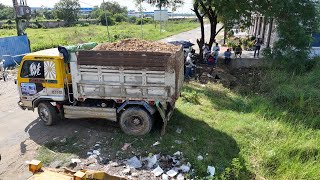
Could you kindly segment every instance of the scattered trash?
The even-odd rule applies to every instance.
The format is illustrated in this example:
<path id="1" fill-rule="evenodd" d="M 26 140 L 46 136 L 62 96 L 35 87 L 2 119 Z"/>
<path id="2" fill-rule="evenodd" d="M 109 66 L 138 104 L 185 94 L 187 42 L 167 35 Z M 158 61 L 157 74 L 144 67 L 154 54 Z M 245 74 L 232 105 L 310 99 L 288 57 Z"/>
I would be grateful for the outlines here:
<path id="1" fill-rule="evenodd" d="M 214 176 L 215 172 L 215 168 L 212 166 L 208 166 L 207 171 L 210 175 L 210 176 Z"/>
<path id="2" fill-rule="evenodd" d="M 122 171 L 122 173 L 127 174 L 129 174 L 131 170 L 129 167 L 125 169 Z"/>
<path id="3" fill-rule="evenodd" d="M 100 144 L 97 143 L 96 145 L 95 143 L 95 147 L 100 147 Z"/>
<path id="4" fill-rule="evenodd" d="M 88 157 L 89 156 L 93 154 L 92 152 L 87 152 Z"/>
<path id="5" fill-rule="evenodd" d="M 125 143 L 121 149 L 124 151 L 126 151 L 128 148 L 129 147 L 131 146 L 131 143 Z"/>
<path id="6" fill-rule="evenodd" d="M 58 139 L 60 138 L 56 137 L 52 139 L 54 140 L 53 141 L 57 140 Z"/>
<path id="7" fill-rule="evenodd" d="M 190 171 L 190 167 L 187 165 L 182 164 L 184 165 L 180 166 L 180 168 L 179 168 L 182 172 L 186 173 Z"/>
<path id="8" fill-rule="evenodd" d="M 202 161 L 204 159 L 202 155 L 200 155 L 196 158 L 200 161 Z"/>
<path id="9" fill-rule="evenodd" d="M 79 159 L 71 159 L 71 162 L 74 163 L 81 163 L 81 160 Z"/>
<path id="10" fill-rule="evenodd" d="M 93 154 L 97 155 L 98 157 L 100 154 L 101 153 L 97 150 L 93 150 Z"/>
<path id="11" fill-rule="evenodd" d="M 160 144 L 160 142 L 158 141 L 153 144 L 153 146 L 161 145 Z"/>
<path id="12" fill-rule="evenodd" d="M 183 175 L 181 173 L 177 176 L 177 180 L 184 180 L 185 179 Z"/>
<path id="13" fill-rule="evenodd" d="M 174 142 L 177 144 L 182 144 L 182 141 L 180 140 L 175 140 Z"/>
<path id="14" fill-rule="evenodd" d="M 65 138 L 64 138 L 59 142 L 64 143 L 66 143 L 67 139 Z"/>
<path id="15" fill-rule="evenodd" d="M 178 151 L 173 154 L 175 156 L 181 156 L 182 154 L 182 152 Z"/>
<path id="16" fill-rule="evenodd" d="M 153 170 L 152 173 L 157 177 L 161 175 L 164 171 L 163 170 L 159 165 L 158 167 Z"/>
<path id="17" fill-rule="evenodd" d="M 177 175 L 178 173 L 178 172 L 172 169 L 170 170 L 166 173 L 166 174 L 171 177 L 173 177 Z"/>
<path id="18" fill-rule="evenodd" d="M 74 133 L 78 133 L 78 131 L 74 131 Z"/>
<path id="19" fill-rule="evenodd" d="M 168 180 L 169 178 L 169 176 L 168 175 L 164 173 L 163 175 L 162 173 L 162 180 Z"/>
<path id="20" fill-rule="evenodd" d="M 207 77 L 212 78 L 214 77 L 210 74 L 207 74 Z"/>
<path id="21" fill-rule="evenodd" d="M 201 87 L 207 87 L 203 84 L 201 84 Z"/>
<path id="22" fill-rule="evenodd" d="M 176 131 L 176 133 L 181 134 L 182 130 L 181 128 L 177 128 Z"/>
<path id="23" fill-rule="evenodd" d="M 133 157 L 128 160 L 127 161 L 127 165 L 131 168 L 141 168 L 142 166 L 142 164 L 140 160 L 135 156 Z"/>
<path id="24" fill-rule="evenodd" d="M 192 140 L 195 141 L 196 141 L 196 138 L 192 137 Z"/>
<path id="25" fill-rule="evenodd" d="M 151 157 L 146 158 L 147 162 L 147 166 L 149 169 L 153 167 L 157 162 L 157 155 L 154 155 Z"/>
<path id="26" fill-rule="evenodd" d="M 138 177 L 139 175 L 139 173 L 132 173 L 131 176 L 134 177 Z"/>

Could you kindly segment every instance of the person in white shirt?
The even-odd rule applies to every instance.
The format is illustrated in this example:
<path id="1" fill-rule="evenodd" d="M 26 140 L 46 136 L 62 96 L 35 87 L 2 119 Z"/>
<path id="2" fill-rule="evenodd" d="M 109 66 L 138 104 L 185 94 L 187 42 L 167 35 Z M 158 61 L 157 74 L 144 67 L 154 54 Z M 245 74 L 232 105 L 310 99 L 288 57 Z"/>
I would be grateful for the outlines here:
<path id="1" fill-rule="evenodd" d="M 191 54 L 192 56 L 192 53 L 188 53 L 188 55 L 186 59 L 185 65 L 186 69 L 185 74 L 185 78 L 190 78 L 192 75 L 192 67 L 196 66 L 195 65 L 192 61 Z"/>
<path id="2" fill-rule="evenodd" d="M 210 49 L 208 45 L 208 44 L 205 43 L 202 48 L 203 50 L 203 57 L 204 63 L 207 63 L 208 56 L 210 53 Z"/>
<path id="3" fill-rule="evenodd" d="M 217 64 L 218 60 L 218 59 L 220 48 L 218 43 L 215 44 L 217 45 L 213 47 L 214 56 L 215 60 L 215 64 Z"/>

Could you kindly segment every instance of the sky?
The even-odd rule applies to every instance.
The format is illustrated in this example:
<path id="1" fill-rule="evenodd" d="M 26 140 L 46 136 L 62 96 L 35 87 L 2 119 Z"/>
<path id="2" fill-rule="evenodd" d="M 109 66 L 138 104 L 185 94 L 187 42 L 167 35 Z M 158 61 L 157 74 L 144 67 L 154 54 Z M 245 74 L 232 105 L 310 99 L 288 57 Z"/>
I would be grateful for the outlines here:
<path id="1" fill-rule="evenodd" d="M 40 6 L 49 7 L 53 7 L 55 3 L 59 2 L 59 0 L 27 0 L 27 2 L 28 6 L 33 7 L 42 7 Z M 119 4 L 123 6 L 127 6 L 128 10 L 137 10 L 136 6 L 135 5 L 134 0 L 104 0 L 107 1 L 115 1 L 119 3 Z M 192 0 L 184 0 L 185 3 L 184 4 L 181 8 L 178 8 L 176 12 L 179 13 L 192 13 L 191 9 L 192 7 Z M 81 7 L 92 7 L 101 4 L 103 0 L 80 0 L 80 3 Z M 143 7 L 144 7 L 146 11 L 152 11 L 156 9 L 156 8 L 149 5 L 145 3 L 143 3 Z M 12 0 L 0 0 L 0 3 L 2 3 L 6 5 L 12 6 Z M 171 9 L 169 8 L 168 10 L 170 11 Z"/>

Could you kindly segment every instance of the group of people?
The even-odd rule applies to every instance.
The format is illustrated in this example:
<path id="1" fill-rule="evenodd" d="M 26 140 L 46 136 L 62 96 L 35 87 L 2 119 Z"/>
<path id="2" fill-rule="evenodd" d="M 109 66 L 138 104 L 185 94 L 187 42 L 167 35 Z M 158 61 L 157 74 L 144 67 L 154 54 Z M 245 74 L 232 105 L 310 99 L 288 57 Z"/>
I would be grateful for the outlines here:
<path id="1" fill-rule="evenodd" d="M 209 45 L 205 43 L 203 47 L 203 56 L 204 62 L 208 64 L 210 66 L 216 66 L 218 62 L 219 58 L 219 56 L 220 48 L 218 43 L 214 44 L 216 45 L 212 47 L 212 50 L 210 50 Z M 232 53 L 231 53 L 230 49 L 226 49 L 228 50 L 224 52 L 225 62 L 223 63 L 228 64 L 231 62 L 231 57 Z"/>
<path id="2" fill-rule="evenodd" d="M 220 48 L 218 43 L 216 43 L 211 50 L 209 46 L 206 42 L 202 48 L 203 52 L 203 59 L 205 64 L 206 62 L 209 66 L 213 66 L 216 67 L 217 63 L 218 63 L 219 57 Z M 190 51 L 187 56 L 185 62 L 185 77 L 188 78 L 192 76 L 192 69 L 197 66 L 193 63 L 192 56 L 192 51 Z M 232 53 L 230 49 L 227 49 L 224 53 L 224 63 L 225 65 L 229 65 L 231 61 Z M 255 56 L 259 57 L 260 50 L 262 43 L 261 39 L 258 38 L 255 42 L 254 58 Z M 242 53 L 242 49 L 240 45 L 239 45 L 234 49 L 235 57 L 236 58 L 241 58 Z"/>

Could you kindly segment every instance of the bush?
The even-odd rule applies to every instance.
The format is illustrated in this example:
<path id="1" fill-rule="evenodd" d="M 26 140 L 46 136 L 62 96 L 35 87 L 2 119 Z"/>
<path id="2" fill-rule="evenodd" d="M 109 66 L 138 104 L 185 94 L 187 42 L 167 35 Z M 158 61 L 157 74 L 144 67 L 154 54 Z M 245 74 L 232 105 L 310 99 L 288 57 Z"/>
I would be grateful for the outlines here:
<path id="1" fill-rule="evenodd" d="M 137 20 L 137 17 L 136 16 L 132 16 L 128 18 L 129 23 L 131 23 L 135 24 Z"/>
<path id="2" fill-rule="evenodd" d="M 107 21 L 109 26 L 115 25 L 115 20 L 112 16 L 108 15 L 110 16 L 107 16 Z M 105 26 L 106 26 L 105 14 L 101 14 L 99 19 L 101 24 Z"/>
<path id="3" fill-rule="evenodd" d="M 116 22 L 122 22 L 127 21 L 127 16 L 126 16 L 123 14 L 114 14 L 113 16 Z"/>
<path id="4" fill-rule="evenodd" d="M 144 19 L 139 18 L 136 23 L 136 25 L 140 25 L 142 20 L 142 24 L 148 24 L 153 23 L 153 19 L 149 18 L 142 18 Z"/>

